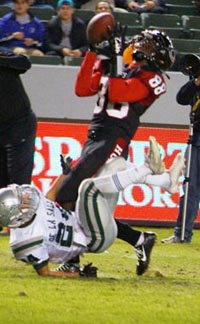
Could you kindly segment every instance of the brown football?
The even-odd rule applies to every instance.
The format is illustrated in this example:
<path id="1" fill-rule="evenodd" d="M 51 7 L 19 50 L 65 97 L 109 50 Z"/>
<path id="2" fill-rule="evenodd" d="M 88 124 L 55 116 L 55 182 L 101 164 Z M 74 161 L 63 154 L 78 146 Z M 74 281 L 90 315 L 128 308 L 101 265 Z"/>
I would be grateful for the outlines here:
<path id="1" fill-rule="evenodd" d="M 103 13 L 96 14 L 89 22 L 87 26 L 87 38 L 90 44 L 97 44 L 103 41 L 104 40 L 108 39 L 109 35 L 108 28 L 109 25 L 112 29 L 114 27 L 115 23 L 115 21 L 113 15 L 107 12 L 101 12 Z"/>

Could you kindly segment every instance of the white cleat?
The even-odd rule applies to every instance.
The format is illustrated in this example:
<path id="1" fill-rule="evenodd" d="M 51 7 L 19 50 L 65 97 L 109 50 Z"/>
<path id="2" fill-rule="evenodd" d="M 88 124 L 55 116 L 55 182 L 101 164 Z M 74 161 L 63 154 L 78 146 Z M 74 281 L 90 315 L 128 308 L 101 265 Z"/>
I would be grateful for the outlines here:
<path id="1" fill-rule="evenodd" d="M 149 138 L 149 150 L 148 155 L 145 156 L 145 162 L 147 166 L 151 169 L 154 174 L 162 174 L 165 170 L 165 165 L 161 158 L 159 147 L 159 145 L 157 142 L 155 137 L 151 136 Z"/>
<path id="2" fill-rule="evenodd" d="M 183 170 L 184 166 L 184 158 L 182 154 L 180 153 L 178 153 L 175 158 L 171 167 L 168 172 L 169 172 L 170 178 L 170 185 L 166 190 L 170 193 L 172 194 L 178 192 L 179 178 Z"/>

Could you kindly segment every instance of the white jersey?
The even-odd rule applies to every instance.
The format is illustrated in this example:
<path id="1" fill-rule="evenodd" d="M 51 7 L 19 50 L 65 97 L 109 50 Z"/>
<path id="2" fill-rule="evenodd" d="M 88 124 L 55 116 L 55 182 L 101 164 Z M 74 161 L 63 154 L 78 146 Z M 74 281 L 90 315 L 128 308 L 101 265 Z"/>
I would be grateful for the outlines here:
<path id="1" fill-rule="evenodd" d="M 22 228 L 11 229 L 10 234 L 10 246 L 17 260 L 18 259 L 30 263 L 37 269 L 38 269 L 49 262 L 56 263 L 62 263 L 67 261 L 78 255 L 87 251 L 87 245 L 89 244 L 90 240 L 84 233 L 81 227 L 79 219 L 74 212 L 64 210 L 57 204 L 47 199 L 42 194 L 40 202 L 35 218 L 30 225 Z"/>

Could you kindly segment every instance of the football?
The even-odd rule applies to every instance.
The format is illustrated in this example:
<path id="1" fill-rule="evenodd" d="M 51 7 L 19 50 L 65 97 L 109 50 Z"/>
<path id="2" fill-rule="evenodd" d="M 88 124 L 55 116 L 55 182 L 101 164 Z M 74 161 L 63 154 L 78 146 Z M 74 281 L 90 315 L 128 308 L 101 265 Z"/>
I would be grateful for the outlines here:
<path id="1" fill-rule="evenodd" d="M 103 12 L 103 13 L 96 14 L 89 22 L 87 26 L 87 38 L 90 44 L 94 45 L 99 43 L 103 41 L 104 40 L 108 39 L 109 35 L 109 31 L 108 27 L 109 25 L 112 29 L 114 27 L 115 23 L 115 21 L 113 15 L 107 12 Z"/>

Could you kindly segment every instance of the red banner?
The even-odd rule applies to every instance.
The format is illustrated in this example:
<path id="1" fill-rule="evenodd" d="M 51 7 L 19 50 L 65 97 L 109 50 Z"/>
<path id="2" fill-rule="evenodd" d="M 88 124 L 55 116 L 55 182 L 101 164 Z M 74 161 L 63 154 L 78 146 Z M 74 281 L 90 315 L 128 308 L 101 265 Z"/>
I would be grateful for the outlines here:
<path id="1" fill-rule="evenodd" d="M 70 155 L 74 161 L 79 159 L 82 147 L 87 135 L 88 124 L 65 123 L 49 122 L 39 122 L 36 141 L 35 164 L 33 175 L 33 182 L 45 193 L 53 181 L 61 172 L 59 153 Z M 130 186 L 121 193 L 115 214 L 117 218 L 134 221 L 163 222 L 173 222 L 177 219 L 179 195 L 182 191 L 181 183 L 184 177 L 180 177 L 180 193 L 170 195 L 166 191 L 159 188 L 143 184 Z M 177 153 L 181 151 L 184 153 L 188 137 L 188 130 L 175 128 L 147 127 L 140 127 L 135 137 L 131 142 L 129 149 L 129 160 L 137 165 L 143 164 L 145 154 L 148 148 L 148 139 L 150 135 L 155 136 L 161 147 L 161 153 L 165 161 L 166 167 L 170 166 Z M 196 220 L 199 221 L 200 217 Z"/>

